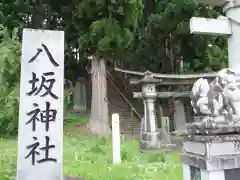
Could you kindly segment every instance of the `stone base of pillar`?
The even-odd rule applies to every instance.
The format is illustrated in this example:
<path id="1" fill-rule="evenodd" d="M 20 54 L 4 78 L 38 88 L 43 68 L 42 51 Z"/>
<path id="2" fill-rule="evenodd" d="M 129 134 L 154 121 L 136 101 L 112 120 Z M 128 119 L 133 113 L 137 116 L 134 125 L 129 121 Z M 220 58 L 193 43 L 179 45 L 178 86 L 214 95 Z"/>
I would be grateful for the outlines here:
<path id="1" fill-rule="evenodd" d="M 86 106 L 82 106 L 74 105 L 73 110 L 74 113 L 86 113 L 87 109 L 87 107 Z"/>
<path id="2" fill-rule="evenodd" d="M 183 144 L 183 152 L 181 156 L 181 160 L 183 165 L 184 180 L 240 180 L 240 134 L 230 134 L 228 135 L 207 136 L 201 135 L 189 135 L 185 137 L 185 141 Z"/>
<path id="3" fill-rule="evenodd" d="M 143 152 L 151 152 L 157 150 L 155 151 L 164 150 L 170 150 L 177 145 L 174 144 L 171 144 L 171 142 L 166 142 L 160 139 L 163 139 L 159 136 L 161 136 L 161 133 L 159 132 L 143 132 L 141 133 L 140 146 L 140 151 Z"/>
<path id="4" fill-rule="evenodd" d="M 148 150 L 156 150 L 160 148 L 159 132 L 141 132 L 140 147 L 140 151 L 142 152 Z"/>

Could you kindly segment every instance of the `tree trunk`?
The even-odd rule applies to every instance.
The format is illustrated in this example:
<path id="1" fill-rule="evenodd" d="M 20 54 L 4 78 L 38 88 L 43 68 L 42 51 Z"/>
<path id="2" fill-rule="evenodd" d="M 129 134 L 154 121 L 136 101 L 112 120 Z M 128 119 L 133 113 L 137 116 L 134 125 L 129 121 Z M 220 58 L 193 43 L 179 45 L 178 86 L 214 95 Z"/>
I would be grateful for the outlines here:
<path id="1" fill-rule="evenodd" d="M 43 28 L 44 16 L 44 14 L 40 8 L 39 9 L 40 5 L 39 5 L 39 8 L 37 5 L 34 9 L 34 11 L 32 15 L 31 23 L 30 26 L 29 24 L 30 28 L 37 29 Z"/>
<path id="2" fill-rule="evenodd" d="M 91 111 L 89 120 L 88 127 L 92 133 L 98 135 L 102 136 L 106 136 L 110 135 L 111 131 L 109 125 L 108 109 L 107 92 L 106 70 L 105 60 L 101 59 L 97 58 L 99 57 L 92 57 L 91 60 L 92 65 L 91 70 L 92 94 Z"/>

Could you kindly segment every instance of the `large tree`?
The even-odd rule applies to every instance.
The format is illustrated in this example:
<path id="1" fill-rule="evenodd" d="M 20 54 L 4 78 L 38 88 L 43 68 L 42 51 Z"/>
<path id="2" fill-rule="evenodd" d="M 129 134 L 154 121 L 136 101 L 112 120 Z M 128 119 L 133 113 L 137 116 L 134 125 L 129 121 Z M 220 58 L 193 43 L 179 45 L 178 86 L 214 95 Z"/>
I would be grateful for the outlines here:
<path id="1" fill-rule="evenodd" d="M 88 126 L 91 131 L 92 132 L 99 135 L 109 135 L 110 133 L 109 121 L 106 76 L 106 61 L 113 61 L 117 54 L 122 52 L 130 46 L 134 39 L 134 33 L 135 33 L 142 15 L 143 6 L 141 0 L 123 0 L 119 1 L 113 0 L 104 0 L 92 1 L 87 0 L 83 1 L 75 1 L 74 6 L 76 8 L 71 16 L 72 17 L 71 21 L 75 23 L 78 36 L 78 48 L 81 54 L 90 61 L 91 61 L 91 73 L 92 93 L 91 112 Z"/>

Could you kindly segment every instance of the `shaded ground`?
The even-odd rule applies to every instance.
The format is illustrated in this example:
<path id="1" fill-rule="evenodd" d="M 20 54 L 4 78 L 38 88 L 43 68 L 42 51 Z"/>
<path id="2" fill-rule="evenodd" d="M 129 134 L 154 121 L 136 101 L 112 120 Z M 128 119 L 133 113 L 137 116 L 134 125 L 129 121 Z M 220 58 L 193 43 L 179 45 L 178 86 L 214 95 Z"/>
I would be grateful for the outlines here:
<path id="1" fill-rule="evenodd" d="M 87 119 L 89 117 L 85 116 L 87 117 L 70 116 L 69 119 L 69 123 L 68 120 L 65 124 L 65 126 L 64 131 L 68 133 L 83 134 L 87 135 L 91 135 L 91 133 L 88 129 L 86 125 Z M 181 152 L 182 150 L 182 138 L 178 136 L 171 136 L 171 138 L 172 144 L 176 144 L 176 146 L 172 148 L 172 151 L 177 152 Z M 128 140 L 132 140 L 134 139 L 139 140 L 140 134 L 140 132 L 139 131 L 136 135 L 136 132 L 133 136 L 131 133 L 125 133 L 123 138 L 122 136 L 121 139 Z"/>
<path id="2" fill-rule="evenodd" d="M 87 116 L 82 116 L 70 115 L 65 118 L 64 127 L 64 132 L 69 133 L 73 133 L 78 134 L 76 133 L 86 134 L 90 134 L 89 130 L 87 128 L 86 124 L 88 120 L 88 116 L 86 115 Z"/>
<path id="3" fill-rule="evenodd" d="M 76 125 L 78 124 L 76 124 L 72 126 L 68 126 L 64 128 L 64 131 L 67 133 L 84 134 L 90 134 L 90 132 L 87 128 L 85 124 Z"/>

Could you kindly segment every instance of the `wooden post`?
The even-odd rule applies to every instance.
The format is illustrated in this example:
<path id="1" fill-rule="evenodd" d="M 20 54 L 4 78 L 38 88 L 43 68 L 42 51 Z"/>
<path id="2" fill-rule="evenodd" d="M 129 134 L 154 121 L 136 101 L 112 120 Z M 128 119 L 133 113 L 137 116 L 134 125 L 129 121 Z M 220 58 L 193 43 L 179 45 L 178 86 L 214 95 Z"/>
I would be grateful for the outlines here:
<path id="1" fill-rule="evenodd" d="M 112 146 L 113 160 L 113 164 L 119 164 L 121 162 L 120 149 L 120 130 L 119 115 L 117 114 L 112 114 Z"/>

